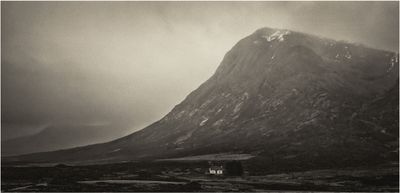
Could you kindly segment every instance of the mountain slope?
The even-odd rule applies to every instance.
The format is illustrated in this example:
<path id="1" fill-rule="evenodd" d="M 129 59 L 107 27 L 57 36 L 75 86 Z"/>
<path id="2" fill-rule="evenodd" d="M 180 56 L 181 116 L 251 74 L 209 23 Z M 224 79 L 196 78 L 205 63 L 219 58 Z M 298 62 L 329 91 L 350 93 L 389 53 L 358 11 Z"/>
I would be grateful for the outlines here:
<path id="1" fill-rule="evenodd" d="M 2 141 L 1 146 L 2 154 L 3 156 L 23 154 L 38 152 L 52 151 L 56 150 L 63 149 L 80 146 L 101 142 L 109 141 L 113 139 L 117 138 L 117 136 L 111 136 L 109 131 L 110 127 L 109 125 L 78 125 L 59 125 L 49 126 L 45 128 L 41 131 L 37 133 L 30 135 Z"/>
<path id="2" fill-rule="evenodd" d="M 357 138 L 352 131 L 358 114 L 370 115 L 364 109 L 380 96 L 386 96 L 394 101 L 399 98 L 393 90 L 398 82 L 398 54 L 369 48 L 344 42 L 335 41 L 292 31 L 262 28 L 237 43 L 226 55 L 213 76 L 189 95 L 169 113 L 160 120 L 138 132 L 108 143 L 42 154 L 35 154 L 11 158 L 9 160 L 49 162 L 111 161 L 164 158 L 226 152 L 252 153 L 258 156 L 254 159 L 270 160 L 289 164 L 294 161 L 329 167 L 351 164 L 374 157 L 371 163 L 389 160 L 381 153 L 394 151 L 384 145 L 385 141 L 376 142 L 377 135 L 370 133 L 366 139 Z M 398 106 L 388 106 L 380 108 L 368 107 L 378 114 L 384 111 L 390 114 L 398 112 Z M 392 127 L 387 123 L 395 121 L 395 116 L 391 116 L 387 122 L 375 120 L 371 121 L 383 128 Z M 333 159 L 345 160 L 336 162 L 331 163 Z M 363 131 L 363 127 L 357 126 L 358 130 Z"/>

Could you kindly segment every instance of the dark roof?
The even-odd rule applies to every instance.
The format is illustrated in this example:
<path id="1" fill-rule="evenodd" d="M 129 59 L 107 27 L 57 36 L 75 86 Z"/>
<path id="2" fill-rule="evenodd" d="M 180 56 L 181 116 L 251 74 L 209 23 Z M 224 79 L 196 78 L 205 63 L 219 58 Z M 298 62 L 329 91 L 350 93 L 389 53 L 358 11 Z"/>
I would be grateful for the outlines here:
<path id="1" fill-rule="evenodd" d="M 217 170 L 223 170 L 223 167 L 221 166 L 210 166 L 210 169 Z"/>

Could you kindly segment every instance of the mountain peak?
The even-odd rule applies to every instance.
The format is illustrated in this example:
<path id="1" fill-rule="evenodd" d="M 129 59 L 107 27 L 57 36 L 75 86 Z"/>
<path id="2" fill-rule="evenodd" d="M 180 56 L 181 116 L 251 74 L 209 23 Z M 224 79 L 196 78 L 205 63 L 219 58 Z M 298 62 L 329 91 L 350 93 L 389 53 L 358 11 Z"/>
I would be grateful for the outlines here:
<path id="1" fill-rule="evenodd" d="M 292 31 L 284 29 L 279 29 L 265 28 L 261 28 L 255 32 L 256 35 L 267 40 L 268 42 L 276 40 L 280 42 L 284 41 L 286 36 L 290 35 L 292 32 Z"/>
<path id="2" fill-rule="evenodd" d="M 383 161 L 392 149 L 385 149 L 384 142 L 379 147 L 375 144 L 377 140 L 386 139 L 391 142 L 397 139 L 393 133 L 385 133 L 386 138 L 372 130 L 367 132 L 357 125 L 350 125 L 357 122 L 364 124 L 363 120 L 355 120 L 362 109 L 379 95 L 393 87 L 398 79 L 398 56 L 392 53 L 340 42 L 283 29 L 261 28 L 254 33 L 240 40 L 224 57 L 215 74 L 176 106 L 164 117 L 150 126 L 123 138 L 107 143 L 57 152 L 59 156 L 50 156 L 52 160 L 70 160 L 74 161 L 96 159 L 121 160 L 166 158 L 170 157 L 228 152 L 251 153 L 257 152 L 262 157 L 275 156 L 276 160 L 291 163 L 287 156 L 302 161 L 297 163 L 305 163 L 318 161 L 325 165 L 333 158 L 339 160 L 344 157 L 358 164 L 360 160 L 368 160 L 367 155 Z M 394 112 L 398 106 L 390 110 L 376 108 L 376 119 L 369 120 L 373 126 L 382 124 L 378 127 L 393 127 L 385 124 L 396 120 L 387 121 L 379 118 L 385 112 Z M 23 157 L 32 160 L 49 160 L 50 153 Z M 370 135 L 370 138 L 360 139 L 365 135 Z M 391 94 L 387 99 L 397 98 Z M 394 131 L 397 129 L 391 128 L 386 131 Z"/>

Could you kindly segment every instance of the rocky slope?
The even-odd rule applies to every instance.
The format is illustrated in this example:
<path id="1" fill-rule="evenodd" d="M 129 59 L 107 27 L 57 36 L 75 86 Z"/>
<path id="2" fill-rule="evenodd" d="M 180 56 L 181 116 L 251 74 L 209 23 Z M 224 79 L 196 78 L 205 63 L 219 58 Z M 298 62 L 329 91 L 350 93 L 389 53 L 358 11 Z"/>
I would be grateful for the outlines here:
<path id="1" fill-rule="evenodd" d="M 262 28 L 241 40 L 227 53 L 213 76 L 190 94 L 168 114 L 158 121 L 140 131 L 111 142 L 66 150 L 2 159 L 6 161 L 26 161 L 49 162 L 115 161 L 165 158 L 227 152 L 255 154 L 254 163 L 261 160 L 263 167 L 268 167 L 269 163 L 291 168 L 306 165 L 313 168 L 322 167 L 338 167 L 361 163 L 370 164 L 397 160 L 398 148 L 398 54 L 369 48 L 365 46 L 332 40 L 292 31 L 267 28 Z"/>

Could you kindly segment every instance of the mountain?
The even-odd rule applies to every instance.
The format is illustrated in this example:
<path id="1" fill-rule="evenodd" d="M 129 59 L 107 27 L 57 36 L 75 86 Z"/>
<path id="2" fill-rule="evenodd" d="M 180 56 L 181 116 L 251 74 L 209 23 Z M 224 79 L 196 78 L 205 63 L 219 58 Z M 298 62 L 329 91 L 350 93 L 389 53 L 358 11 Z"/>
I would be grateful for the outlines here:
<path id="1" fill-rule="evenodd" d="M 225 55 L 215 74 L 190 94 L 168 114 L 160 120 L 141 130 L 119 139 L 106 143 L 59 151 L 4 158 L 3 161 L 66 162 L 78 162 L 143 160 L 189 156 L 218 153 L 246 153 L 256 155 L 252 159 L 254 167 L 272 169 L 280 167 L 289 169 L 305 167 L 312 168 L 341 167 L 364 164 L 369 165 L 384 163 L 398 160 L 398 54 L 386 51 L 369 48 L 362 45 L 328 39 L 293 31 L 267 28 L 262 28 L 241 40 Z"/>
<path id="2" fill-rule="evenodd" d="M 7 140 L 2 141 L 1 146 L 2 154 L 3 156 L 25 154 L 29 153 L 51 151 L 81 146 L 96 143 L 102 142 L 109 141 L 118 137 L 110 135 L 110 125 L 88 125 L 76 124 L 74 125 L 55 125 L 49 126 L 45 128 L 39 132 L 31 135 L 23 136 Z"/>

